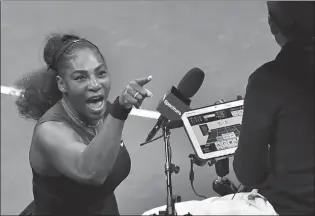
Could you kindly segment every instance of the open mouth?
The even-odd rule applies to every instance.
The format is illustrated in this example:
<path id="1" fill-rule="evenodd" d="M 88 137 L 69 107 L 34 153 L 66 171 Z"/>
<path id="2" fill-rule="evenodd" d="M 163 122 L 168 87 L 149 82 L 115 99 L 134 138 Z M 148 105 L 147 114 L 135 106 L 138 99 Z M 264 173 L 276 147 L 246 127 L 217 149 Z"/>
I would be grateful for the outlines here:
<path id="1" fill-rule="evenodd" d="M 87 104 L 91 109 L 96 111 L 102 109 L 104 106 L 104 96 L 100 95 L 101 96 L 95 96 L 91 97 L 87 100 Z"/>

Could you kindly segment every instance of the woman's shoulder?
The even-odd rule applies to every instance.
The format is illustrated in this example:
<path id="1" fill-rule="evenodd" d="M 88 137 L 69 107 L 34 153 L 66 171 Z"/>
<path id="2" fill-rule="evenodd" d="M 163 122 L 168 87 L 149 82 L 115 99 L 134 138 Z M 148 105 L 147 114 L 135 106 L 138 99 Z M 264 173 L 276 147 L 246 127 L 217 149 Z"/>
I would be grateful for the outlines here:
<path id="1" fill-rule="evenodd" d="M 48 139 L 55 137 L 55 139 L 62 139 L 76 141 L 83 142 L 83 140 L 81 137 L 74 129 L 71 125 L 64 121 L 47 121 L 37 126 L 35 131 L 34 132 L 34 138 L 44 138 L 51 137 Z"/>
<path id="2" fill-rule="evenodd" d="M 63 122 L 67 121 L 67 116 L 60 101 L 57 102 L 57 103 L 53 105 L 50 109 L 47 110 L 41 118 L 37 121 L 37 125 L 39 125 L 48 121 L 52 121 Z"/>
<path id="3" fill-rule="evenodd" d="M 49 110 L 47 110 L 45 114 L 38 120 L 34 129 L 34 134 L 38 135 L 41 131 L 57 131 L 62 132 L 71 130 L 73 133 L 73 128 L 68 116 L 63 108 L 62 104 L 58 101 L 56 104 L 52 106 Z"/>
<path id="4" fill-rule="evenodd" d="M 57 102 L 57 103 L 53 105 L 50 109 L 46 111 L 42 117 L 37 121 L 36 128 L 40 127 L 45 124 L 44 128 L 50 128 L 50 127 L 58 129 L 58 130 L 73 129 L 72 127 L 71 120 L 64 109 L 60 101 Z"/>

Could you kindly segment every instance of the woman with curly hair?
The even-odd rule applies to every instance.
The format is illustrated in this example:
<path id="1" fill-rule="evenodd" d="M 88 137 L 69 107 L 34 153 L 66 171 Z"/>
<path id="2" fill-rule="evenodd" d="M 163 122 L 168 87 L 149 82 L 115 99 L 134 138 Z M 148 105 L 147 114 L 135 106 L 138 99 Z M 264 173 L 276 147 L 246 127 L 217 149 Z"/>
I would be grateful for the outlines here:
<path id="1" fill-rule="evenodd" d="M 104 58 L 97 46 L 87 40 L 74 35 L 56 35 L 50 36 L 44 50 L 44 58 L 47 68 L 33 72 L 17 82 L 17 86 L 22 90 L 21 96 L 17 99 L 16 104 L 21 115 L 37 121 L 33 134 L 29 155 L 29 159 L 33 175 L 33 190 L 34 200 L 32 204 L 32 215 L 56 214 L 73 215 L 82 214 L 86 215 L 97 214 L 119 215 L 119 212 L 114 192 L 116 188 L 129 174 L 131 165 L 130 158 L 121 138 L 125 121 L 133 106 L 138 108 L 146 97 L 151 97 L 152 93 L 143 87 L 151 80 L 151 76 L 130 82 L 112 104 L 107 100 L 111 86 L 110 75 Z"/>

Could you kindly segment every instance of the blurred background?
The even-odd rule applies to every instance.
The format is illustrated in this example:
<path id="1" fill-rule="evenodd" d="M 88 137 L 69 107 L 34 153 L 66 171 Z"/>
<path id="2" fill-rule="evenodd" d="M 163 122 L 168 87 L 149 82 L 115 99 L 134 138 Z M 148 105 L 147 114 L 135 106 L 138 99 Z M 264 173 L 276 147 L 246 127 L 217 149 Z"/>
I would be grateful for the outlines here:
<path id="1" fill-rule="evenodd" d="M 42 57 L 46 37 L 53 33 L 75 33 L 88 39 L 99 46 L 107 61 L 112 79 L 111 102 L 129 82 L 137 78 L 153 75 L 153 79 L 147 86 L 155 95 L 144 102 L 143 109 L 155 110 L 161 97 L 172 85 L 176 86 L 187 71 L 194 67 L 200 67 L 206 74 L 202 87 L 193 98 L 191 106 L 193 108 L 209 105 L 222 98 L 229 100 L 235 99 L 237 95 L 244 95 L 248 77 L 257 68 L 266 62 L 274 59 L 279 49 L 270 32 L 267 20 L 267 10 L 265 1 L 76 1 L 46 1 L 6 1 L 1 3 L 1 86 L 13 86 L 14 82 L 24 74 L 45 65 Z M 164 144 L 162 139 L 141 148 L 140 146 L 157 120 L 134 116 L 130 116 L 126 123 L 123 136 L 132 161 L 131 175 L 115 190 L 121 214 L 140 214 L 149 209 L 166 204 L 166 186 L 164 174 Z M 1 215 L 19 214 L 32 200 L 31 172 L 28 156 L 32 133 L 35 122 L 20 118 L 14 103 L 15 97 L 1 94 Z M 190 163 L 188 156 L 193 151 L 184 129 L 172 130 L 171 141 L 173 155 L 172 162 L 181 167 L 179 174 L 172 176 L 174 195 L 182 195 L 182 200 L 199 200 L 190 187 L 189 176 Z M 195 167 L 195 187 L 197 192 L 208 197 L 217 195 L 212 189 L 212 182 L 216 177 L 214 166 Z M 238 185 L 231 166 L 229 177 Z"/>

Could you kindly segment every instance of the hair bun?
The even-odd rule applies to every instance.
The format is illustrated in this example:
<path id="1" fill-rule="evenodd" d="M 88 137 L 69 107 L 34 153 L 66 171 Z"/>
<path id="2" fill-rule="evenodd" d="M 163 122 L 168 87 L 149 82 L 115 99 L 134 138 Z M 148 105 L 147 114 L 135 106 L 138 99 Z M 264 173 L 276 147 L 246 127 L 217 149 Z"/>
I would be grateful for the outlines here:
<path id="1" fill-rule="evenodd" d="M 47 65 L 50 66 L 53 64 L 53 59 L 56 52 L 61 48 L 63 43 L 62 40 L 62 35 L 56 34 L 53 35 L 48 38 L 48 39 L 44 49 L 44 59 Z"/>
<path id="2" fill-rule="evenodd" d="M 51 66 L 54 64 L 54 60 L 56 53 L 60 51 L 67 42 L 71 40 L 79 39 L 79 37 L 75 35 L 67 34 L 63 35 L 59 34 L 54 34 L 49 37 L 45 46 L 43 56 L 47 66 Z"/>

